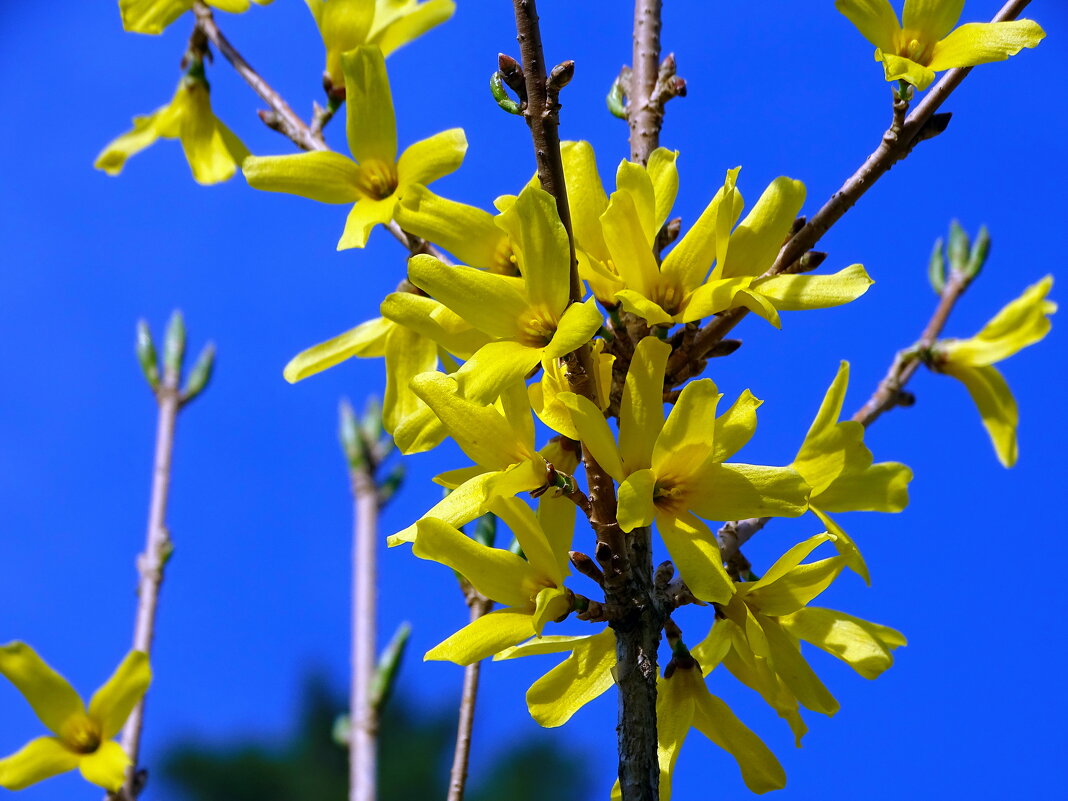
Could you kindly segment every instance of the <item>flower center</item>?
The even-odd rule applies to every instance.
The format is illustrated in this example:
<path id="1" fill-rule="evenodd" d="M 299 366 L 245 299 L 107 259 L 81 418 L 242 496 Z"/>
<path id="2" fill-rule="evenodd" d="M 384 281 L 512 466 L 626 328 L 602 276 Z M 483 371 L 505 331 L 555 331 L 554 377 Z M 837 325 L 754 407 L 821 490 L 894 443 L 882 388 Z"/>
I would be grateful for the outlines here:
<path id="1" fill-rule="evenodd" d="M 63 724 L 61 731 L 61 739 L 68 749 L 79 754 L 92 754 L 99 748 L 102 739 L 99 725 L 87 716 L 83 715 L 74 715 Z"/>
<path id="2" fill-rule="evenodd" d="M 541 348 L 547 346 L 551 341 L 557 329 L 557 320 L 544 309 L 531 309 L 527 318 L 520 323 L 520 334 L 517 338 L 521 343 L 529 347 Z"/>
<path id="3" fill-rule="evenodd" d="M 653 496 L 654 505 L 660 510 L 669 514 L 676 515 L 686 511 L 686 497 L 688 493 L 685 485 L 680 482 L 674 482 L 669 479 L 657 481 L 654 487 Z"/>
<path id="4" fill-rule="evenodd" d="M 898 43 L 898 55 L 902 56 L 925 66 L 930 60 L 933 43 L 926 42 L 922 35 L 914 31 L 903 30 Z"/>
<path id="5" fill-rule="evenodd" d="M 652 300 L 658 304 L 666 313 L 673 316 L 679 313 L 686 294 L 681 287 L 674 283 L 661 283 L 656 288 Z"/>
<path id="6" fill-rule="evenodd" d="M 399 184 L 395 165 L 375 160 L 371 160 L 359 165 L 360 169 L 357 185 L 360 192 L 370 198 L 378 200 L 386 198 L 393 194 Z"/>
<path id="7" fill-rule="evenodd" d="M 491 272 L 497 274 L 514 276 L 519 274 L 516 257 L 513 251 L 510 240 L 506 237 L 503 237 L 497 247 L 494 256 L 494 263 L 491 267 Z"/>

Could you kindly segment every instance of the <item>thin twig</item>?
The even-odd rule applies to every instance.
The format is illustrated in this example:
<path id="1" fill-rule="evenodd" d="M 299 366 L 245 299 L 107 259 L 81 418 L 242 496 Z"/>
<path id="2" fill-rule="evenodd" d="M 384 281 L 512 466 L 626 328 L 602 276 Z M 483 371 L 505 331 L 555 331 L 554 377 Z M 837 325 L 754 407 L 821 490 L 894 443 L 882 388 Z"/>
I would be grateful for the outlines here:
<path id="1" fill-rule="evenodd" d="M 458 719 L 457 736 L 451 769 L 447 801 L 462 801 L 465 791 L 471 747 L 475 710 L 479 683 L 481 662 L 475 662 L 465 667 L 463 687 Z M 493 602 L 483 597 L 470 588 L 467 593 L 470 610 L 470 621 L 473 622 L 491 611 Z"/>
<path id="2" fill-rule="evenodd" d="M 211 8 L 200 0 L 196 0 L 193 5 L 197 25 L 222 54 L 226 57 L 235 70 L 270 107 L 273 115 L 269 124 L 276 128 L 304 150 L 323 150 L 327 149 L 321 135 L 316 136 L 311 130 L 286 102 L 282 96 L 271 87 L 243 57 L 222 33 L 215 22 Z"/>
<path id="3" fill-rule="evenodd" d="M 969 66 L 948 70 L 908 116 L 899 131 L 885 133 L 878 147 L 863 164 L 801 229 L 785 244 L 767 275 L 776 275 L 785 271 L 817 243 L 826 232 L 846 214 L 875 182 L 911 152 L 912 148 L 933 132 L 927 125 L 934 122 L 934 114 L 971 71 Z M 747 309 L 735 308 L 716 318 L 700 331 L 689 348 L 681 348 L 671 355 L 668 366 L 669 388 L 696 374 L 692 368 L 699 366 L 703 368 L 704 355 L 746 315 Z M 1031 0 L 1009 0 L 994 18 L 995 22 L 1011 20 L 1019 16 Z"/>
<path id="4" fill-rule="evenodd" d="M 663 117 L 663 108 L 656 95 L 660 58 L 661 0 L 635 0 L 633 38 L 633 62 L 628 90 L 627 118 L 630 129 L 630 160 L 644 165 L 653 151 L 658 146 Z"/>
<path id="5" fill-rule="evenodd" d="M 167 364 L 156 392 L 158 412 L 151 494 L 145 548 L 136 561 L 139 573 L 138 597 L 133 644 L 134 649 L 151 655 L 160 593 L 165 567 L 173 547 L 166 522 L 176 422 L 181 405 L 179 365 Z M 122 731 L 121 746 L 132 762 L 123 788 L 111 797 L 128 801 L 135 800 L 143 787 L 145 777 L 138 768 L 145 702 L 143 697 L 134 707 Z"/>
<path id="6" fill-rule="evenodd" d="M 377 797 L 377 751 L 378 715 L 371 695 L 376 671 L 377 640 L 376 627 L 377 603 L 377 550 L 379 497 L 372 466 L 360 464 L 349 466 L 354 505 L 353 558 L 352 663 L 350 694 L 351 704 L 349 801 L 374 801 Z"/>

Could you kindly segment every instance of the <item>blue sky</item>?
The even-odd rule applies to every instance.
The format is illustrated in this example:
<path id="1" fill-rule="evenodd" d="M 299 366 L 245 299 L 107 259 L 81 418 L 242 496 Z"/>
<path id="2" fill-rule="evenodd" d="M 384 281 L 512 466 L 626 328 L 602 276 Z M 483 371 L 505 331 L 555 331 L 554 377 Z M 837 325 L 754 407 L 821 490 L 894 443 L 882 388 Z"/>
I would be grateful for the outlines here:
<path id="1" fill-rule="evenodd" d="M 0 232 L 5 249 L 0 321 L 0 610 L 0 641 L 26 639 L 87 694 L 103 680 L 128 648 L 134 607 L 134 557 L 142 545 L 154 424 L 154 407 L 132 354 L 135 321 L 143 315 L 159 333 L 172 307 L 185 310 L 193 349 L 212 338 L 220 347 L 216 379 L 179 422 L 170 523 L 177 549 L 164 588 L 145 741 L 148 766 L 177 737 L 279 739 L 293 715 L 300 677 L 317 665 L 341 686 L 347 661 L 350 498 L 335 434 L 337 399 L 381 393 L 381 364 L 354 361 L 293 387 L 282 381 L 281 368 L 294 353 L 376 315 L 378 300 L 404 276 L 403 251 L 381 230 L 365 251 L 334 252 L 346 209 L 249 190 L 242 178 L 209 189 L 194 185 L 176 142 L 162 142 L 131 161 L 121 178 L 110 179 L 90 166 L 103 144 L 172 96 L 190 19 L 158 38 L 124 34 L 112 4 L 4 4 L 0 9 L 0 90 L 8 108 L 1 129 Z M 845 575 L 820 603 L 897 627 L 910 638 L 893 670 L 871 683 L 819 653 L 810 659 L 843 706 L 834 720 L 808 715 L 810 731 L 800 751 L 773 712 L 725 675 L 711 685 L 780 756 L 790 780 L 782 799 L 938 797 L 1063 797 L 1062 723 L 1068 704 L 1057 670 L 1067 656 L 1060 568 L 1068 554 L 1056 504 L 1063 495 L 1065 341 L 1057 322 L 1048 339 L 1002 365 L 1021 407 L 1019 466 L 1001 469 L 962 385 L 922 372 L 912 386 L 919 403 L 881 419 L 867 437 L 877 459 L 906 461 L 916 471 L 910 508 L 901 515 L 843 517 L 872 567 L 873 587 Z M 931 244 L 955 216 L 972 232 L 985 222 L 995 241 L 987 269 L 951 318 L 948 334 L 968 336 L 1005 303 L 1062 261 L 1065 105 L 1059 101 L 1068 51 L 1068 8 L 1042 1 L 1029 9 L 1050 36 L 1036 51 L 975 71 L 945 107 L 955 113 L 949 131 L 894 168 L 822 242 L 831 270 L 862 261 L 878 283 L 863 299 L 843 309 L 786 315 L 781 333 L 752 318 L 737 330 L 745 345 L 734 357 L 715 362 L 713 377 L 729 397 L 748 387 L 766 402 L 747 459 L 779 464 L 790 460 L 841 358 L 854 365 L 848 409 L 861 405 L 897 351 L 915 340 L 935 304 L 924 273 Z M 675 53 L 691 93 L 669 107 L 662 143 L 680 150 L 681 190 L 675 213 L 692 222 L 731 166 L 744 165 L 739 185 L 751 203 L 777 174 L 805 181 L 811 214 L 875 147 L 889 117 L 889 92 L 867 44 L 829 2 L 702 3 L 666 3 L 663 45 Z M 389 59 L 402 145 L 460 124 L 471 146 L 463 169 L 433 187 L 440 193 L 488 208 L 493 196 L 518 190 L 534 168 L 526 126 L 495 108 L 485 85 L 499 51 L 517 53 L 509 3 L 462 0 L 454 21 Z M 593 141 L 605 177 L 627 153 L 625 125 L 606 114 L 602 98 L 620 65 L 630 59 L 630 5 L 619 1 L 582 4 L 542 1 L 548 60 L 576 59 L 576 77 L 563 96 L 562 136 Z M 485 670 L 474 766 L 515 737 L 562 737 L 586 750 L 605 798 L 614 768 L 615 701 L 606 696 L 582 711 L 562 732 L 541 732 L 525 713 L 523 691 L 553 660 L 540 658 L 491 665 Z M 321 45 L 307 8 L 296 0 L 281 0 L 240 17 L 218 16 L 229 37 L 302 114 L 320 97 Z M 398 549 L 383 554 L 383 631 L 410 618 L 416 657 L 462 624 L 467 615 L 450 572 Z M 209 70 L 215 110 L 258 155 L 291 152 L 290 145 L 255 119 L 259 101 L 222 60 Z M 696 734 L 682 751 L 675 798 L 746 796 L 731 760 Z M 389 532 L 406 525 L 438 496 L 430 476 L 465 462 L 456 449 L 445 447 L 410 460 L 407 486 L 382 519 Z M 431 707 L 459 695 L 460 668 L 415 659 L 402 674 L 404 691 Z M 11 752 L 41 729 L 13 688 L 0 686 L 0 752 Z M 806 520 L 773 524 L 746 552 L 758 568 L 818 528 Z M 71 775 L 23 792 L 27 801 L 99 797 Z M 965 19 L 990 19 L 998 2 L 970 0 Z M 333 124 L 328 139 L 343 150 L 343 125 Z M 146 798 L 167 798 L 160 784 Z"/>

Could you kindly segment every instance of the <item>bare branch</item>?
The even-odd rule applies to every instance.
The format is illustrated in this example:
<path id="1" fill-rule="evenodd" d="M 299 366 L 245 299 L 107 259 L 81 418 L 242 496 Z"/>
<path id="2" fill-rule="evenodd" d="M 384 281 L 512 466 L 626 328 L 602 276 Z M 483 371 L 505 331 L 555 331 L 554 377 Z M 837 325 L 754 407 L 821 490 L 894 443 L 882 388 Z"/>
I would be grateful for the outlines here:
<path id="1" fill-rule="evenodd" d="M 462 801 L 465 791 L 471 747 L 474 718 L 479 682 L 481 662 L 475 662 L 465 667 L 463 687 L 459 715 L 457 735 L 452 766 L 450 772 L 450 780 L 447 801 Z M 471 622 L 490 612 L 494 603 L 483 597 L 470 588 L 467 593 Z"/>
<path id="2" fill-rule="evenodd" d="M 378 715 L 372 696 L 376 670 L 377 638 L 376 626 L 377 604 L 377 582 L 378 492 L 371 464 L 350 464 L 350 478 L 354 501 L 352 643 L 352 670 L 350 676 L 351 729 L 350 746 L 349 801 L 374 801 L 377 797 L 377 751 Z"/>

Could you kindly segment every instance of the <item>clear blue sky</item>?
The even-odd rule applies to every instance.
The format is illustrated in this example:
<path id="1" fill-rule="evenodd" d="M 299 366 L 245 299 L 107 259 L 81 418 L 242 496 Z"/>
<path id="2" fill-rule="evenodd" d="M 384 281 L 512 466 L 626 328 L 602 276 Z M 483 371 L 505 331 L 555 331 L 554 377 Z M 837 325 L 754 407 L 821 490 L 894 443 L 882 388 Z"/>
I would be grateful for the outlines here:
<path id="1" fill-rule="evenodd" d="M 348 661 L 349 499 L 335 434 L 337 398 L 381 392 L 381 364 L 353 362 L 294 387 L 282 381 L 281 367 L 298 351 L 377 314 L 377 302 L 404 274 L 402 251 L 380 230 L 365 252 L 333 252 L 346 210 L 249 190 L 241 178 L 207 190 L 193 184 L 176 142 L 163 142 L 131 161 L 121 178 L 110 179 L 90 167 L 103 144 L 172 96 L 190 19 L 157 38 L 124 34 L 112 3 L 4 3 L 0 8 L 1 153 L 0 222 L 5 264 L 0 301 L 0 640 L 25 639 L 88 694 L 128 649 L 134 605 L 134 557 L 142 545 L 155 410 L 132 355 L 134 323 L 144 315 L 158 333 L 172 307 L 185 310 L 193 348 L 212 338 L 220 349 L 216 380 L 180 421 L 170 521 L 177 549 L 165 585 L 146 733 L 147 765 L 178 736 L 281 738 L 294 712 L 299 676 L 318 665 L 341 686 Z M 799 751 L 774 713 L 724 674 L 713 687 L 778 753 L 790 779 L 781 799 L 834 799 L 1063 797 L 1065 612 L 1060 566 L 1068 556 L 1062 516 L 1066 339 L 1059 319 L 1049 339 L 1003 365 L 1021 407 L 1020 464 L 1010 472 L 1000 468 L 962 385 L 922 372 L 912 386 L 919 403 L 881 419 L 868 436 L 877 458 L 905 461 L 915 469 L 911 508 L 899 516 L 855 515 L 843 518 L 873 567 L 872 589 L 848 574 L 826 595 L 826 604 L 900 628 L 910 639 L 893 669 L 873 683 L 819 653 L 811 660 L 843 706 L 834 720 L 809 715 L 810 734 Z M 1068 8 L 1050 0 L 1029 9 L 1050 35 L 1036 51 L 975 71 L 946 107 L 955 113 L 950 130 L 894 169 L 823 242 L 832 269 L 863 261 L 878 284 L 858 303 L 833 311 L 786 314 L 782 333 L 754 319 L 741 325 L 742 351 L 715 364 L 714 378 L 729 396 L 747 387 L 766 400 L 749 460 L 789 461 L 842 357 L 854 364 L 849 409 L 863 402 L 898 349 L 914 342 L 935 301 L 924 276 L 930 245 L 955 216 L 970 230 L 989 224 L 995 243 L 988 269 L 950 321 L 949 334 L 970 335 L 1007 300 L 1063 262 Z M 776 174 L 806 181 L 811 214 L 876 145 L 889 117 L 889 91 L 868 45 L 828 1 L 738 3 L 666 2 L 664 48 L 676 52 L 691 95 L 669 107 L 662 144 L 681 150 L 678 213 L 691 222 L 733 165 L 744 165 L 740 186 L 751 202 Z M 525 125 L 496 109 L 485 86 L 499 50 L 516 53 L 510 3 L 462 0 L 454 21 L 389 59 L 403 144 L 459 124 L 471 140 L 466 164 L 434 190 L 488 208 L 493 196 L 520 188 L 534 167 Z M 594 141 L 605 176 L 626 153 L 626 125 L 605 113 L 603 95 L 630 51 L 629 3 L 567 3 L 544 0 L 541 10 L 549 60 L 576 59 L 576 77 L 564 94 L 562 134 Z M 540 733 L 524 711 L 523 691 L 553 660 L 538 657 L 488 666 L 478 721 L 476 762 L 519 736 L 561 736 L 587 750 L 605 798 L 613 774 L 615 703 L 606 695 L 559 733 Z M 321 46 L 311 17 L 299 0 L 282 0 L 240 17 L 218 16 L 227 34 L 302 114 L 320 94 Z M 461 625 L 466 615 L 450 572 L 398 550 L 383 554 L 383 630 L 411 618 L 415 657 Z M 290 152 L 290 145 L 255 119 L 260 102 L 224 62 L 209 69 L 215 108 L 257 155 Z M 682 752 L 675 798 L 746 797 L 735 766 L 724 754 L 695 734 Z M 382 522 L 391 531 L 406 525 L 438 496 L 429 476 L 465 462 L 452 448 L 409 460 L 409 482 Z M 404 690 L 432 707 L 459 695 L 461 668 L 415 659 L 404 669 Z M 19 695 L 0 685 L 0 754 L 41 732 Z M 817 528 L 808 520 L 770 527 L 747 552 L 757 568 Z M 69 775 L 24 792 L 25 801 L 95 799 L 98 792 Z M 999 2 L 969 0 L 966 19 L 989 19 Z M 343 126 L 334 124 L 328 138 L 343 148 Z M 157 783 L 145 798 L 167 798 Z"/>

